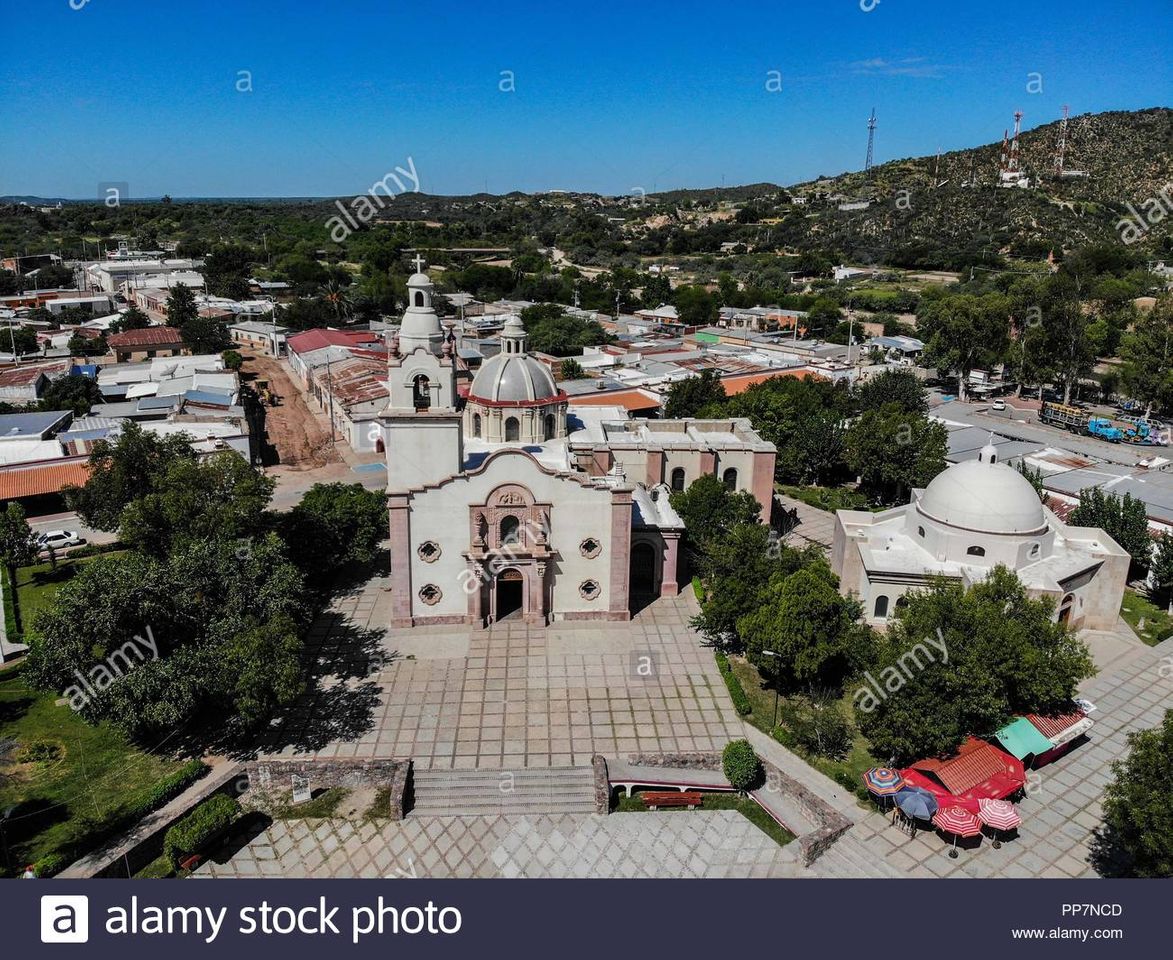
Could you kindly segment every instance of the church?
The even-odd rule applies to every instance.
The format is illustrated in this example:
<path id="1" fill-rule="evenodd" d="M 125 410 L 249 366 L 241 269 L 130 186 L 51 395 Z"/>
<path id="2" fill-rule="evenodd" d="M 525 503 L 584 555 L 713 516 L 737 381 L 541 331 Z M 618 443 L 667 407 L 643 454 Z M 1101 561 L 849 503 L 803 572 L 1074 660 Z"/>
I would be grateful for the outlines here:
<path id="1" fill-rule="evenodd" d="M 668 499 L 705 472 L 720 477 L 729 489 L 751 491 L 769 518 L 776 450 L 743 419 L 715 420 L 630 421 L 620 408 L 574 406 L 557 386 L 546 364 L 528 354 L 526 332 L 518 318 L 505 322 L 500 352 L 483 362 L 463 397 L 457 385 L 461 371 L 451 334 L 447 337 L 433 304 L 433 286 L 419 257 L 408 283 L 408 305 L 388 353 L 389 404 L 377 421 L 386 456 L 391 562 L 392 625 L 461 624 L 483 627 L 509 618 L 533 625 L 565 620 L 627 621 L 633 608 L 652 598 L 677 594 L 683 576 L 682 523 Z"/>
<path id="2" fill-rule="evenodd" d="M 1031 595 L 1053 598 L 1056 618 L 1076 629 L 1112 630 L 1117 623 L 1131 557 L 1102 529 L 1070 527 L 1044 506 L 1031 483 L 1019 471 L 1001 462 L 992 440 L 980 452 L 977 459 L 952 465 L 936 476 L 924 490 L 914 490 L 910 504 L 879 512 L 837 510 L 831 561 L 843 593 L 856 595 L 862 601 L 866 620 L 882 629 L 910 591 L 925 588 L 933 577 L 946 577 L 971 586 L 999 564 L 1015 572 Z"/>

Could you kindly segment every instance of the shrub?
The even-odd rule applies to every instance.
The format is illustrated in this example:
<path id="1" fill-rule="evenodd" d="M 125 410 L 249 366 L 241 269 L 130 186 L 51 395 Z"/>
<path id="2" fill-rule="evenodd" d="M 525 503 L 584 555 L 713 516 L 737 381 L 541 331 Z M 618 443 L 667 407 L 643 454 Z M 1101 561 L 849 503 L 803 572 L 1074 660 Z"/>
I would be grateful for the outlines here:
<path id="1" fill-rule="evenodd" d="M 223 794 L 217 794 L 205 801 L 167 831 L 164 841 L 164 853 L 176 868 L 183 859 L 202 850 L 205 845 L 228 829 L 240 813 L 240 805 L 235 799 Z"/>
<path id="2" fill-rule="evenodd" d="M 17 750 L 14 758 L 17 763 L 31 763 L 50 764 L 61 758 L 65 752 L 63 745 L 56 741 L 45 739 L 30 740 Z"/>
<path id="3" fill-rule="evenodd" d="M 752 706 L 739 680 L 733 672 L 727 657 L 723 652 L 717 651 L 715 655 L 718 666 L 726 685 L 735 708 L 740 715 L 747 715 L 751 713 Z"/>
<path id="4" fill-rule="evenodd" d="M 731 785 L 740 791 L 747 791 L 759 785 L 763 777 L 762 764 L 747 740 L 742 739 L 729 742 L 723 750 L 723 767 L 725 775 Z"/>
<path id="5" fill-rule="evenodd" d="M 207 773 L 208 768 L 201 760 L 193 759 L 184 764 L 180 769 L 161 780 L 148 791 L 143 796 L 134 806 L 127 816 L 137 819 L 153 811 L 178 795 L 190 785 Z"/>
<path id="6" fill-rule="evenodd" d="M 794 702 L 787 703 L 782 709 L 782 722 L 790 729 L 801 748 L 814 755 L 836 760 L 845 758 L 851 750 L 853 739 L 852 727 L 846 716 L 834 701 L 826 697 L 817 696 L 810 698 L 804 697 Z"/>
<path id="7" fill-rule="evenodd" d="M 34 871 L 39 879 L 53 876 L 67 865 L 64 857 L 57 854 L 47 854 L 33 864 Z"/>

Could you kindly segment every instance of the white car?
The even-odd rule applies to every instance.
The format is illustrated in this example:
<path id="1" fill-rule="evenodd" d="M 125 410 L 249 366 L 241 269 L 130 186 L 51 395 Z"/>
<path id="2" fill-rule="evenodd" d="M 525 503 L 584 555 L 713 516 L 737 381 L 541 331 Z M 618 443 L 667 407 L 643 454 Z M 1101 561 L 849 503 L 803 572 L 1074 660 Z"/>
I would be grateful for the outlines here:
<path id="1" fill-rule="evenodd" d="M 1004 411 L 1007 407 L 1005 400 L 999 398 L 991 401 L 990 409 L 996 411 Z"/>
<path id="2" fill-rule="evenodd" d="M 38 535 L 38 551 L 45 553 L 51 548 L 56 552 L 66 548 L 82 545 L 86 543 L 85 538 L 81 537 L 74 531 L 62 530 L 52 530 Z"/>

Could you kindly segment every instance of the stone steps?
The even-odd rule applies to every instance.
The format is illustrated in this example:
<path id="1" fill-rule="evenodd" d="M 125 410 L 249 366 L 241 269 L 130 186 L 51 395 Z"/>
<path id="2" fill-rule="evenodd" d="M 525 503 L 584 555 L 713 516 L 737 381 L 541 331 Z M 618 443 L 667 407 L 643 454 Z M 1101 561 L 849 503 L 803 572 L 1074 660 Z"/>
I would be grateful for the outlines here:
<path id="1" fill-rule="evenodd" d="M 899 878 L 907 875 L 877 856 L 849 830 L 817 859 L 810 869 L 819 876 L 831 878 Z"/>
<path id="2" fill-rule="evenodd" d="M 515 770 L 416 770 L 413 775 L 413 802 L 409 816 L 491 816 L 518 814 L 595 813 L 593 770 L 589 767 L 551 767 L 547 768 L 522 768 Z"/>

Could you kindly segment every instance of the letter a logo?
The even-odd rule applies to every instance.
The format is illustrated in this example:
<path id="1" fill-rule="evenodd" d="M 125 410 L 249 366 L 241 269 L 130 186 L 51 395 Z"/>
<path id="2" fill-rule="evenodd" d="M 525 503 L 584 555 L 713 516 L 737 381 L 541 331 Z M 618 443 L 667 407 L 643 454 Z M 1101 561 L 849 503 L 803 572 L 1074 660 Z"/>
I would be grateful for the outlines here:
<path id="1" fill-rule="evenodd" d="M 88 943 L 88 898 L 84 896 L 47 895 L 41 897 L 41 942 L 46 943 Z"/>

